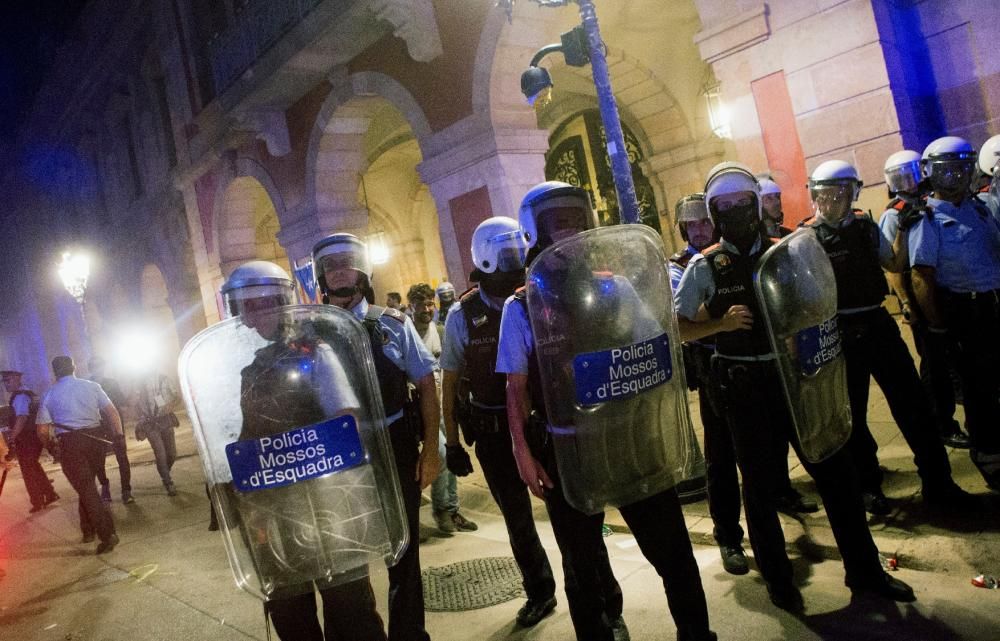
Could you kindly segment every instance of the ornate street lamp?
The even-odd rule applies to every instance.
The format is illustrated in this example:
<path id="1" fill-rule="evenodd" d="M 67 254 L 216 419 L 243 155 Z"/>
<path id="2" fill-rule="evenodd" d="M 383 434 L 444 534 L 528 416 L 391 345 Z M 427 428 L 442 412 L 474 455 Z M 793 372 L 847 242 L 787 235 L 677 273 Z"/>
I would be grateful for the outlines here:
<path id="1" fill-rule="evenodd" d="M 537 66 L 543 57 L 554 52 L 562 52 L 569 66 L 583 66 L 590 62 L 598 99 L 600 112 L 607 139 L 607 150 L 610 160 L 622 220 L 627 223 L 639 223 L 640 214 L 627 151 L 616 102 L 611 87 L 604 45 L 600 32 L 593 0 L 532 0 L 543 7 L 563 7 L 574 1 L 578 4 L 582 25 L 561 35 L 561 43 L 545 46 L 533 56 L 529 69 L 524 72 L 521 79 L 522 90 L 531 105 L 541 97 L 543 106 L 546 98 L 540 95 L 551 90 L 552 82 L 547 70 Z M 497 4 L 505 9 L 510 20 L 515 0 L 499 0 Z"/>

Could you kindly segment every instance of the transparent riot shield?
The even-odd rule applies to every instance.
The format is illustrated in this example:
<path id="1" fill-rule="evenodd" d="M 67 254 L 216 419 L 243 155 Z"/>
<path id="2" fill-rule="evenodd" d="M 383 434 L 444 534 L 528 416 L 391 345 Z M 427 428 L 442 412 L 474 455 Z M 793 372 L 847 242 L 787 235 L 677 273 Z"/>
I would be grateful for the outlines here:
<path id="1" fill-rule="evenodd" d="M 408 545 L 406 519 L 366 331 L 351 314 L 330 306 L 287 306 L 224 321 L 199 333 L 183 348 L 178 374 L 236 583 L 243 589 L 265 600 L 313 591 L 313 582 L 332 586 L 363 577 L 370 562 L 381 561 L 393 566 Z"/>
<path id="2" fill-rule="evenodd" d="M 802 228 L 783 239 L 766 252 L 759 262 L 754 278 L 756 292 L 773 349 L 778 356 L 778 363 L 785 394 L 804 456 L 811 462 L 819 462 L 832 455 L 845 444 L 852 432 L 846 374 L 846 362 L 842 353 L 841 336 L 837 324 L 837 290 L 833 269 L 826 253 L 812 229 Z"/>
<path id="3" fill-rule="evenodd" d="M 563 490 L 569 503 L 586 514 L 598 513 L 609 505 L 627 505 L 667 489 L 694 475 L 702 461 L 690 420 L 680 346 L 666 256 L 659 235 L 644 225 L 620 225 L 587 231 L 560 242 L 541 253 L 533 263 L 527 278 L 527 302 L 542 379 L 546 413 Z"/>

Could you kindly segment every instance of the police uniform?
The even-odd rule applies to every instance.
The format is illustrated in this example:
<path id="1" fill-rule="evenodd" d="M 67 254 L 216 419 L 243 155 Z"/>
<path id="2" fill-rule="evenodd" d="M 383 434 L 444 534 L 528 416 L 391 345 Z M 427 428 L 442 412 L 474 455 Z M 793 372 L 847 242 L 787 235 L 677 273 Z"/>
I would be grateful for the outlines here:
<path id="1" fill-rule="evenodd" d="M 436 362 L 421 340 L 411 320 L 399 310 L 371 306 L 363 298 L 351 311 L 367 328 L 372 345 L 374 362 L 407 517 L 410 544 L 399 562 L 389 570 L 389 638 L 395 641 L 425 640 L 430 638 L 425 629 L 424 605 L 419 556 L 419 528 L 420 486 L 416 478 L 421 435 L 409 421 L 404 419 L 404 406 L 407 396 L 407 381 L 416 382 L 435 371 Z"/>
<path id="2" fill-rule="evenodd" d="M 949 334 L 958 346 L 958 364 L 962 383 L 967 426 L 971 442 L 970 455 L 991 487 L 1000 490 L 1000 430 L 997 425 L 1000 414 L 997 396 L 1000 379 L 996 366 L 1000 353 L 996 338 L 1000 333 L 1000 226 L 983 204 L 970 196 L 957 206 L 949 201 L 927 198 L 933 216 L 924 218 L 910 231 L 909 246 L 911 266 L 916 269 L 922 266 L 933 268 L 939 312 L 945 320 Z"/>
<path id="3" fill-rule="evenodd" d="M 545 491 L 545 502 L 563 559 L 567 597 L 574 626 L 578 639 L 599 639 L 607 641 L 614 637 L 608 622 L 615 619 L 613 611 L 621 612 L 620 590 L 606 563 L 606 550 L 600 533 L 605 514 L 588 515 L 570 506 L 562 493 L 553 448 L 547 432 L 547 426 L 542 418 L 525 426 L 525 436 L 532 448 L 532 455 L 543 465 L 554 486 Z M 715 638 L 709 629 L 707 605 L 676 490 L 671 489 L 618 509 L 634 535 L 642 553 L 662 578 L 670 609 L 678 630 L 678 638 Z M 543 412 L 542 385 L 524 294 L 523 290 L 506 301 L 502 315 L 496 372 L 501 373 L 527 375 L 533 410 L 537 413 Z"/>
<path id="4" fill-rule="evenodd" d="M 522 574 L 524 587 L 529 602 L 543 603 L 554 596 L 555 582 L 550 564 L 538 536 L 533 518 L 529 493 L 518 473 L 506 413 L 506 377 L 495 370 L 502 310 L 476 287 L 465 293 L 449 311 L 440 363 L 442 370 L 464 374 L 469 379 L 471 396 L 469 414 L 461 423 L 467 442 L 474 444 L 475 452 L 492 495 L 504 518 L 514 557 Z"/>
<path id="5" fill-rule="evenodd" d="M 858 211 L 848 213 L 836 227 L 816 219 L 802 223 L 815 231 L 832 264 L 837 286 L 838 319 L 847 371 L 848 393 L 851 407 L 852 429 L 848 445 L 859 473 L 862 491 L 881 497 L 882 474 L 877 457 L 877 445 L 866 423 L 870 380 L 873 376 L 884 394 L 893 417 L 912 452 L 922 482 L 925 499 L 945 499 L 944 493 L 952 488 L 950 465 L 943 445 L 938 438 L 934 418 L 909 351 L 902 339 L 897 325 L 882 304 L 889 290 L 881 266 L 892 262 L 892 246 L 869 216 Z"/>
<path id="6" fill-rule="evenodd" d="M 102 463 L 107 447 L 106 432 L 102 426 L 101 410 L 114 406 L 99 384 L 69 374 L 59 378 L 46 394 L 41 404 L 37 418 L 38 424 L 53 424 L 60 444 L 60 460 L 63 472 L 79 497 L 79 512 L 81 529 L 86 540 L 96 533 L 103 545 L 117 539 L 112 515 L 99 496 L 95 482 L 97 467 Z"/>
<path id="7" fill-rule="evenodd" d="M 775 602 L 797 593 L 776 506 L 779 471 L 787 465 L 782 453 L 790 441 L 806 470 L 810 473 L 823 500 L 845 565 L 847 586 L 862 589 L 883 584 L 886 578 L 879 562 L 878 553 L 867 526 L 864 509 L 849 455 L 844 449 L 820 463 L 810 463 L 800 451 L 778 371 L 753 288 L 753 269 L 772 241 L 761 236 L 745 256 L 724 240 L 692 259 L 674 297 L 679 316 L 693 320 L 703 303 L 712 319 L 721 318 L 731 306 L 746 305 L 755 318 L 751 329 L 717 333 L 713 367 L 742 475 L 746 515 L 750 540 L 757 564 Z"/>
<path id="8" fill-rule="evenodd" d="M 718 390 L 714 387 L 710 371 L 710 360 L 715 351 L 714 337 L 710 336 L 696 341 L 690 341 L 683 344 L 684 358 L 688 384 L 691 390 L 698 390 L 700 415 L 704 431 L 706 474 L 709 510 L 713 523 L 713 536 L 720 547 L 735 548 L 741 546 L 744 538 L 744 531 L 740 523 L 741 502 L 735 455 L 728 427 L 716 408 Z M 671 256 L 669 266 L 672 289 L 676 292 L 683 275 L 692 258 L 700 253 L 689 244 L 683 251 Z"/>
<path id="9" fill-rule="evenodd" d="M 956 405 L 955 390 L 951 375 L 954 349 L 946 335 L 930 335 L 926 318 L 920 309 L 913 292 L 911 274 L 907 264 L 907 270 L 901 274 L 904 291 L 896 293 L 909 304 L 909 325 L 920 361 L 918 371 L 929 401 L 940 434 L 947 437 L 960 432 L 954 417 Z M 906 215 L 913 206 L 902 199 L 897 197 L 888 203 L 887 208 L 878 221 L 884 243 L 892 244 L 896 238 L 900 217 Z"/>
<path id="10" fill-rule="evenodd" d="M 18 417 L 25 417 L 25 424 L 12 445 L 16 452 L 23 479 L 32 507 L 31 511 L 36 512 L 59 498 L 54 489 L 51 481 L 42 468 L 38 460 L 43 447 L 36 430 L 34 414 L 37 410 L 35 394 L 28 389 L 19 389 L 11 394 L 9 404 L 13 411 L 11 416 L 10 433 L 12 434 Z"/>

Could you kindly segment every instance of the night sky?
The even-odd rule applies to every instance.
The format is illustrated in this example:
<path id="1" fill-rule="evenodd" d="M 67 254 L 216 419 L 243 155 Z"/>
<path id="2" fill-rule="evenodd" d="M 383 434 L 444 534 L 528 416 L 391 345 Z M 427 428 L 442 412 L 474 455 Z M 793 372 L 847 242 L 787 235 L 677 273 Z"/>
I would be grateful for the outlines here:
<path id="1" fill-rule="evenodd" d="M 5 165 L 10 161 L 15 131 L 29 109 L 57 47 L 69 34 L 86 0 L 1 0 L 0 5 L 0 147 L 4 155 L 0 161 Z"/>

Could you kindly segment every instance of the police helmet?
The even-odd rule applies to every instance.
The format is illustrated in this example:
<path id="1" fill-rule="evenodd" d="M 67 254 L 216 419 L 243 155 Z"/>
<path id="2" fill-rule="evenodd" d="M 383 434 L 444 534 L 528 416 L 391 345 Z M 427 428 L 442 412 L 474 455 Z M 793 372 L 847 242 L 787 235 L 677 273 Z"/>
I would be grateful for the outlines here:
<path id="1" fill-rule="evenodd" d="M 484 274 L 497 272 L 515 272 L 524 270 L 527 251 L 527 246 L 517 221 L 505 216 L 490 217 L 479 224 L 473 234 L 471 250 L 473 263 L 478 271 Z"/>
<path id="2" fill-rule="evenodd" d="M 558 181 L 548 181 L 539 184 L 528 191 L 521 201 L 518 218 L 520 228 L 529 249 L 535 247 L 543 233 L 543 229 L 539 224 L 543 214 L 550 209 L 570 207 L 581 209 L 584 219 L 582 223 L 585 229 L 595 228 L 596 224 L 589 196 L 585 190 L 579 187 Z M 544 238 L 542 243 L 548 245 L 552 239 Z"/>
<path id="3" fill-rule="evenodd" d="M 456 291 L 453 285 L 449 282 L 445 281 L 438 285 L 435 291 L 435 293 L 440 303 L 449 303 L 455 300 L 456 295 Z"/>
<path id="4" fill-rule="evenodd" d="M 968 141 L 960 137 L 946 136 L 935 140 L 926 147 L 922 155 L 921 165 L 923 175 L 929 179 L 934 189 L 943 192 L 960 193 L 970 187 L 978 154 Z"/>
<path id="5" fill-rule="evenodd" d="M 760 192 L 761 196 L 770 195 L 781 195 L 781 188 L 776 182 L 769 177 L 763 176 L 758 179 L 760 187 Z"/>
<path id="6" fill-rule="evenodd" d="M 322 239 L 315 244 L 312 250 L 312 261 L 314 278 L 323 294 L 328 296 L 329 292 L 325 279 L 326 268 L 348 268 L 357 271 L 365 276 L 369 287 L 373 274 L 373 270 L 367 245 L 356 236 L 349 233 L 335 233 Z"/>
<path id="7" fill-rule="evenodd" d="M 984 175 L 991 176 L 996 176 L 996 171 L 999 164 L 1000 166 L 1000 135 L 995 135 L 987 140 L 983 145 L 978 155 L 978 162 L 980 170 Z"/>
<path id="8" fill-rule="evenodd" d="M 743 192 L 751 192 L 756 202 L 758 221 L 762 215 L 762 206 L 760 196 L 760 185 L 753 173 L 744 164 L 728 161 L 718 164 L 709 171 L 706 181 L 705 190 L 705 199 L 709 215 L 716 227 L 720 227 L 719 216 L 720 212 L 715 203 L 717 198 L 724 195 Z"/>
<path id="9" fill-rule="evenodd" d="M 891 154 L 887 159 L 884 165 L 884 175 L 890 194 L 894 195 L 899 193 L 910 194 L 917 194 L 921 176 L 920 162 L 921 157 L 918 152 L 911 150 L 903 150 Z"/>
<path id="10" fill-rule="evenodd" d="M 272 262 L 256 260 L 245 263 L 233 271 L 221 288 L 221 292 L 228 317 L 242 316 L 246 300 L 272 298 L 274 307 L 293 304 L 294 292 L 293 282 L 285 270 Z"/>

